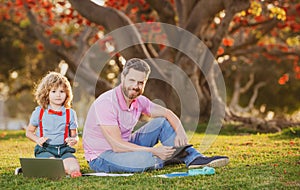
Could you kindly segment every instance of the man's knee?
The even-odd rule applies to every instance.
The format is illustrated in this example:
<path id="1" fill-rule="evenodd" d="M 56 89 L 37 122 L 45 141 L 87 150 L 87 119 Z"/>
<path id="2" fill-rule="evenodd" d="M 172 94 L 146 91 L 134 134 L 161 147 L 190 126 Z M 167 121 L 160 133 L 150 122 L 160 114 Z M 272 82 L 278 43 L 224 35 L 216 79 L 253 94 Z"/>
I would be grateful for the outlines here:
<path id="1" fill-rule="evenodd" d="M 170 125 L 169 121 L 164 117 L 158 117 L 153 119 L 151 121 L 149 121 L 157 126 L 161 126 L 166 125 L 164 124 Z"/>

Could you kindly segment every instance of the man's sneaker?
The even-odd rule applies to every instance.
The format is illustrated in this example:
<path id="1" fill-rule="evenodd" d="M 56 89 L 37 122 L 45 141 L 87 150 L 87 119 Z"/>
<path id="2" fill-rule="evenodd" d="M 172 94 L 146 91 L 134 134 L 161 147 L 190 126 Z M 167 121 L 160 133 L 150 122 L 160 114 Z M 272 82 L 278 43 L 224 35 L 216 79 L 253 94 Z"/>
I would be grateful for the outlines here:
<path id="1" fill-rule="evenodd" d="M 188 167 L 189 168 L 195 168 L 207 166 L 212 167 L 221 167 L 226 166 L 229 162 L 229 158 L 226 156 L 215 156 L 211 157 L 198 157 L 193 161 L 191 163 Z"/>

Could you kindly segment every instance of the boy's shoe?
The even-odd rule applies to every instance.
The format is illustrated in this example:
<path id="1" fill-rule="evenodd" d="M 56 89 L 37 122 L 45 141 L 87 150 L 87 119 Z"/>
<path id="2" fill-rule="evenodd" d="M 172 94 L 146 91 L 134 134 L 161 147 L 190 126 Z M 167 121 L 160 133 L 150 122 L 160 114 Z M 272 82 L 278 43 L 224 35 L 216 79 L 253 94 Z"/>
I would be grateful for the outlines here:
<path id="1" fill-rule="evenodd" d="M 82 175 L 80 171 L 74 171 L 70 174 L 71 178 L 81 177 Z"/>
<path id="2" fill-rule="evenodd" d="M 221 167 L 226 166 L 229 162 L 229 158 L 226 156 L 215 156 L 211 157 L 198 157 L 193 161 L 191 163 L 188 167 L 189 168 L 195 168 L 207 166 L 212 167 Z"/>
<path id="3" fill-rule="evenodd" d="M 23 168 L 19 167 L 15 169 L 15 175 L 21 174 L 22 173 L 22 169 Z"/>

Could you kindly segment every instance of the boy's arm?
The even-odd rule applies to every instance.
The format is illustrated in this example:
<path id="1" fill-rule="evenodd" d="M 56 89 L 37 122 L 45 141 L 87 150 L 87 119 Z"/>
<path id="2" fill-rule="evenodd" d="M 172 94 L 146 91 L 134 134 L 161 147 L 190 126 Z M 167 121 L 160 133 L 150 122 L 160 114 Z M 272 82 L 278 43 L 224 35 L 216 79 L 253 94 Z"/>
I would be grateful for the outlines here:
<path id="1" fill-rule="evenodd" d="M 34 142 L 36 142 L 39 146 L 43 146 L 43 143 L 46 142 L 48 138 L 46 137 L 39 137 L 35 135 L 35 132 L 37 127 L 30 124 L 29 124 L 26 129 L 26 137 L 33 141 Z"/>
<path id="2" fill-rule="evenodd" d="M 69 146 L 73 146 L 77 144 L 79 140 L 77 128 L 75 129 L 71 129 L 70 132 L 70 137 L 66 138 L 66 141 Z"/>

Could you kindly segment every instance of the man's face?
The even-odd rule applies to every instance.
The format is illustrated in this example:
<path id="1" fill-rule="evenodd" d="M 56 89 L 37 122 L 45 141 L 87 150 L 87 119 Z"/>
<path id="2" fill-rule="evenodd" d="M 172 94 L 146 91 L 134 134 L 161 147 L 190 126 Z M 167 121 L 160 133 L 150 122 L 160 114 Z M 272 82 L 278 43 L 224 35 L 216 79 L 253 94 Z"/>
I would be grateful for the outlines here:
<path id="1" fill-rule="evenodd" d="M 144 89 L 147 79 L 146 73 L 132 69 L 129 69 L 129 71 L 127 75 L 124 77 L 122 74 L 122 90 L 124 94 L 129 100 L 133 100 L 134 99 L 143 93 Z"/>

